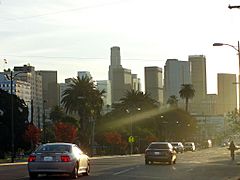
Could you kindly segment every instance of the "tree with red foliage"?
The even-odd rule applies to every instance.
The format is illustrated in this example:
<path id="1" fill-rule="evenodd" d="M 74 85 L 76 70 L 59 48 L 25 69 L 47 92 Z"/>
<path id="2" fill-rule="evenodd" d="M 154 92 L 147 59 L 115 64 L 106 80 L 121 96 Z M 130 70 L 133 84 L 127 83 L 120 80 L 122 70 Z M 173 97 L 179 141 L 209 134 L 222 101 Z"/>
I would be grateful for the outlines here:
<path id="1" fill-rule="evenodd" d="M 76 141 L 77 139 L 77 133 L 78 129 L 72 125 L 67 123 L 59 122 L 57 123 L 55 123 L 54 128 L 55 135 L 56 139 L 56 141 L 61 142 L 68 142 L 72 143 Z"/>
<path id="2" fill-rule="evenodd" d="M 121 134 L 120 134 L 117 132 L 106 132 L 104 135 L 104 137 L 105 139 L 108 144 L 117 145 L 121 144 L 122 139 Z"/>
<path id="3" fill-rule="evenodd" d="M 26 128 L 24 136 L 24 138 L 26 142 L 30 142 L 31 144 L 31 148 L 34 148 L 35 145 L 39 143 L 40 139 L 41 132 L 39 128 L 36 127 L 33 123 L 29 123 Z"/>
<path id="4" fill-rule="evenodd" d="M 156 136 L 152 135 L 148 135 L 145 139 L 148 143 L 155 142 L 153 141 L 158 141 L 158 138 Z"/>
<path id="5" fill-rule="evenodd" d="M 104 133 L 104 136 L 105 142 L 112 146 L 112 151 L 115 151 L 113 152 L 111 153 L 125 153 L 126 149 L 128 144 L 126 140 L 123 139 L 121 134 L 117 132 L 113 132 L 112 131 Z"/>

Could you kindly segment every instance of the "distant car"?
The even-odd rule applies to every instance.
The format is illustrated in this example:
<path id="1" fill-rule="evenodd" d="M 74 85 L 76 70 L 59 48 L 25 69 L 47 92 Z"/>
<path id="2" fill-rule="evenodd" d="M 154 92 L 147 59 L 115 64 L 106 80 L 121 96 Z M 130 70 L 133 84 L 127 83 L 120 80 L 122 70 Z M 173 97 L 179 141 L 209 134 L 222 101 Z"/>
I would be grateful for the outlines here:
<path id="1" fill-rule="evenodd" d="M 187 151 L 195 151 L 196 150 L 195 143 L 193 142 L 185 142 L 184 145 L 184 150 Z"/>
<path id="2" fill-rule="evenodd" d="M 79 174 L 81 173 L 84 175 L 89 175 L 90 171 L 90 162 L 89 157 L 85 154 L 83 152 L 77 145 L 69 143 L 48 143 L 40 146 L 29 156 L 28 161 L 28 169 L 29 175 L 31 179 L 39 177 L 38 176 L 38 174 L 69 174 L 72 178 L 77 179 Z"/>
<path id="3" fill-rule="evenodd" d="M 172 146 L 173 146 L 177 153 L 180 153 L 178 152 L 183 153 L 184 151 L 184 147 L 182 143 L 180 142 L 171 142 Z"/>
<path id="4" fill-rule="evenodd" d="M 152 142 L 147 148 L 145 151 L 145 164 L 148 165 L 149 163 L 160 162 L 167 162 L 170 164 L 175 164 L 176 162 L 177 157 L 176 152 L 171 144 L 167 142 Z"/>

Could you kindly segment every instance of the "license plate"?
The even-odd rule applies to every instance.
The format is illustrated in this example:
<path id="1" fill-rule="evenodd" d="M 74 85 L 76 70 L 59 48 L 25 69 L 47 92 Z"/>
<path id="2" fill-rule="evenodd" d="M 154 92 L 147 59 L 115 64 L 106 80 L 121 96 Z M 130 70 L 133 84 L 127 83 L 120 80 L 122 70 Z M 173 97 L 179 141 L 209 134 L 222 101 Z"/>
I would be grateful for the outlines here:
<path id="1" fill-rule="evenodd" d="M 155 155 L 160 155 L 162 153 L 158 152 L 154 152 Z"/>
<path id="2" fill-rule="evenodd" d="M 50 156 L 46 156 L 45 158 L 44 156 L 44 161 L 52 161 L 53 159 L 54 158 Z"/>

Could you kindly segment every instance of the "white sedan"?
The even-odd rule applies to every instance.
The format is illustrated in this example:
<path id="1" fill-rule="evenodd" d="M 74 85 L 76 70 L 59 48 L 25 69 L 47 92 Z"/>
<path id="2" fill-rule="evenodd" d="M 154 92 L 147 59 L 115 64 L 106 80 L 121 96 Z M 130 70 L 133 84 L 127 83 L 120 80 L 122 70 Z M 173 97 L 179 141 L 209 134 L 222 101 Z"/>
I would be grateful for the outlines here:
<path id="1" fill-rule="evenodd" d="M 37 178 L 39 173 L 40 174 L 69 174 L 72 178 L 76 179 L 80 173 L 84 175 L 89 175 L 90 171 L 90 161 L 88 156 L 82 152 L 82 151 L 77 145 L 69 143 L 48 143 L 40 146 L 29 156 L 28 161 L 28 170 L 30 178 Z"/>

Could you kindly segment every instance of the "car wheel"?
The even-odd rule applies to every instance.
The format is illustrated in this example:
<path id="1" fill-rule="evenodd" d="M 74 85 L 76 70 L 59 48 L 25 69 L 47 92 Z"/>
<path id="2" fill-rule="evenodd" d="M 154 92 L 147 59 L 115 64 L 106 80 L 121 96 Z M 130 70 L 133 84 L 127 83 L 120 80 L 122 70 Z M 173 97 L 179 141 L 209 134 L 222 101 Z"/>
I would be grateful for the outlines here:
<path id="1" fill-rule="evenodd" d="M 77 163 L 76 163 L 71 174 L 71 176 L 73 179 L 77 179 L 78 177 L 78 167 Z"/>
<path id="2" fill-rule="evenodd" d="M 88 176 L 90 173 L 90 164 L 88 163 L 86 170 L 87 171 L 83 173 L 84 176 Z"/>
<path id="3" fill-rule="evenodd" d="M 29 172 L 29 175 L 30 179 L 35 179 L 39 176 L 38 175 L 37 173 Z"/>

